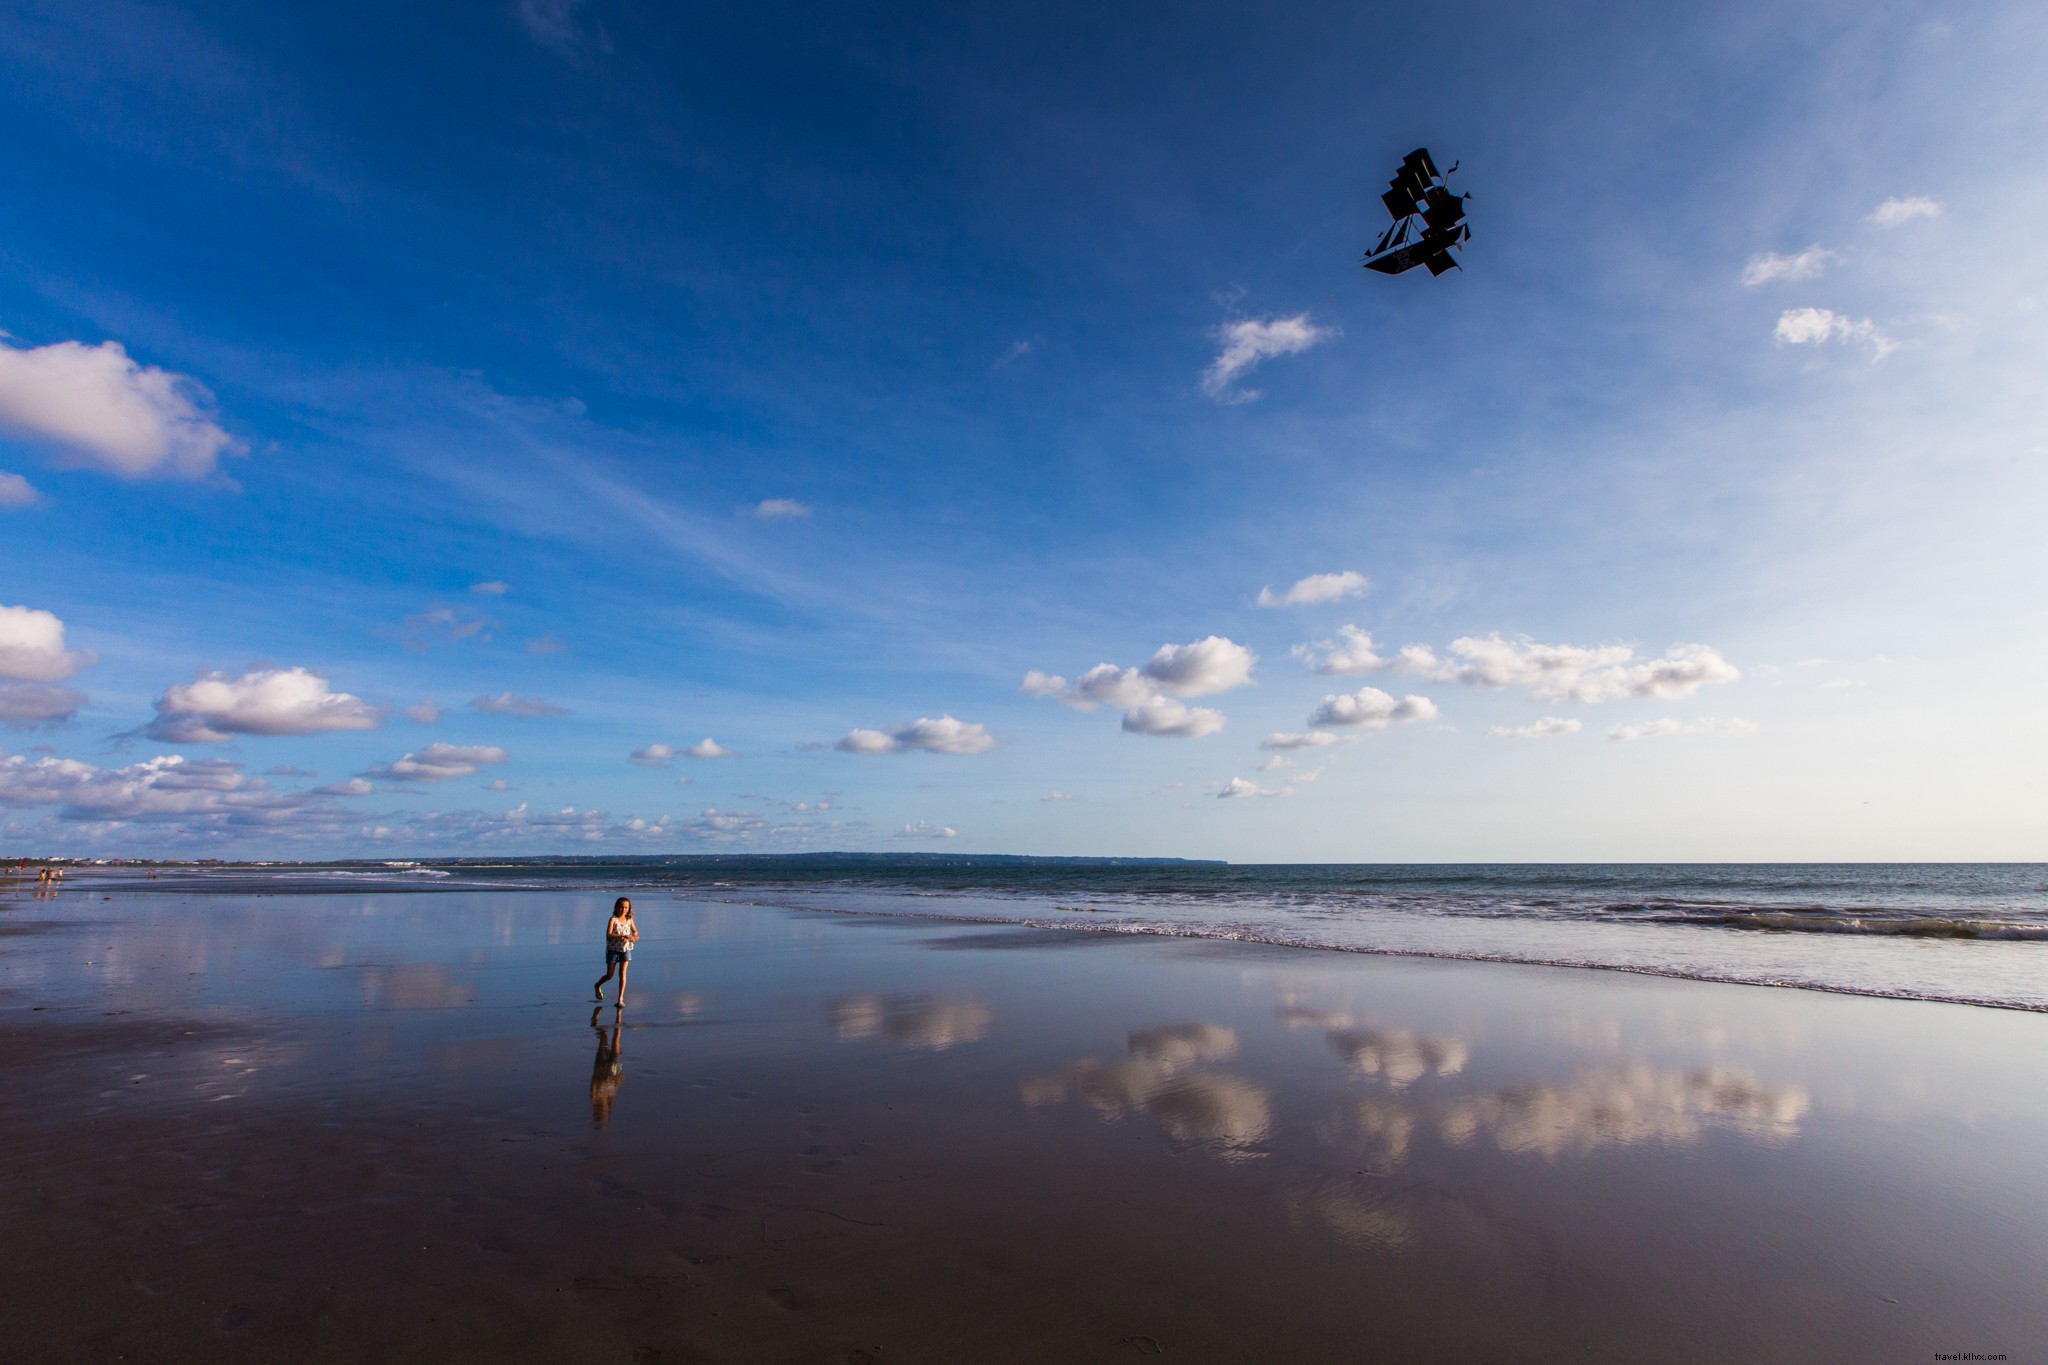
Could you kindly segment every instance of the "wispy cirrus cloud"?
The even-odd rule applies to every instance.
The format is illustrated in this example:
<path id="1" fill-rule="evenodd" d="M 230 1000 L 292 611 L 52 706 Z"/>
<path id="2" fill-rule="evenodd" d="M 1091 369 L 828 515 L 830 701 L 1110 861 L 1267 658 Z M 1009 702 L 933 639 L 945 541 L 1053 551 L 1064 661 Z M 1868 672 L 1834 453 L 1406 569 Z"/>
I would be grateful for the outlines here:
<path id="1" fill-rule="evenodd" d="M 1670 717 L 1647 722 L 1618 725 L 1608 731 L 1608 738 L 1613 741 L 1632 742 L 1646 739 L 1703 735 L 1731 736 L 1753 733 L 1760 728 L 1755 722 L 1740 718 L 1703 717 L 1692 721 L 1681 721 Z"/>
<path id="2" fill-rule="evenodd" d="M 1741 282 L 1745 287 L 1754 288 L 1780 280 L 1796 281 L 1818 277 L 1840 257 L 1816 244 L 1791 255 L 1767 252 L 1752 256 L 1742 271 Z"/>
<path id="3" fill-rule="evenodd" d="M 1256 599 L 1260 607 L 1274 607 L 1323 604 L 1362 596 L 1370 589 L 1370 581 L 1365 575 L 1356 571 L 1345 571 L 1313 574 L 1298 580 L 1283 592 L 1277 593 L 1269 586 L 1262 588 Z"/>
<path id="4" fill-rule="evenodd" d="M 479 696 L 468 703 L 469 708 L 481 714 L 525 717 L 530 718 L 566 716 L 572 714 L 570 710 L 536 698 L 518 696 L 508 691 L 499 694 Z"/>
<path id="5" fill-rule="evenodd" d="M 1265 319 L 1243 319 L 1218 326 L 1212 333 L 1222 348 L 1202 374 L 1201 386 L 1205 394 L 1216 401 L 1230 404 L 1250 402 L 1262 397 L 1262 391 L 1237 389 L 1237 380 L 1267 359 L 1300 353 L 1341 333 L 1335 326 L 1316 326 L 1305 312 L 1294 316 Z"/>
<path id="6" fill-rule="evenodd" d="M 1944 213 L 1944 206 L 1939 200 L 1923 196 L 1887 198 L 1868 215 L 1868 221 L 1879 227 L 1894 227 L 1916 219 L 1939 217 Z"/>
<path id="7" fill-rule="evenodd" d="M 1536 721 L 1519 727 L 1501 726 L 1490 727 L 1485 733 L 1487 738 L 1540 739 L 1576 733 L 1582 729 L 1582 721 L 1573 718 L 1543 717 Z"/>

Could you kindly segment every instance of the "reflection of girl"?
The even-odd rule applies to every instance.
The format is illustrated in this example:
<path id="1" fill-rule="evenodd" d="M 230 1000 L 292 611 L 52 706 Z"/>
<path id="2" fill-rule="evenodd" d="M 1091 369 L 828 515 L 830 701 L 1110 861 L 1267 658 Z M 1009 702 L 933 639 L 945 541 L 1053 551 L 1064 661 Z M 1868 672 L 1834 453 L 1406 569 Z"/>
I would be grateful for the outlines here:
<path id="1" fill-rule="evenodd" d="M 620 1055 L 620 1027 L 615 1023 L 609 1035 L 596 1025 L 597 1012 L 593 1011 L 592 1021 L 597 1040 L 597 1047 L 590 1084 L 590 1097 L 594 1127 L 602 1128 L 608 1122 L 614 1099 L 621 1083 L 623 1071 Z"/>
<path id="2" fill-rule="evenodd" d="M 622 896 L 615 901 L 613 913 L 606 927 L 606 972 L 594 985 L 594 999 L 602 1003 L 604 985 L 616 972 L 619 980 L 616 1005 L 623 1007 L 627 971 L 633 946 L 637 941 L 638 935 L 630 899 Z"/>

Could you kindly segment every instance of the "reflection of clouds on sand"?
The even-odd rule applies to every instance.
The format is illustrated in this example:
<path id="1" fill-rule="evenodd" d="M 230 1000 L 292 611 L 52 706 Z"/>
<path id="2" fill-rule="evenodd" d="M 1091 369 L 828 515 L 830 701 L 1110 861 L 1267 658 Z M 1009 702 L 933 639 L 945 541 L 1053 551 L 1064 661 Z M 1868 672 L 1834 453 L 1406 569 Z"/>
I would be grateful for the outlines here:
<path id="1" fill-rule="evenodd" d="M 1266 1090 L 1240 1076 L 1198 1069 L 1198 1064 L 1234 1056 L 1238 1046 L 1235 1031 L 1214 1025 L 1189 1022 L 1131 1033 L 1127 1041 L 1132 1057 L 1116 1064 L 1085 1058 L 1055 1074 L 1026 1081 L 1020 1089 L 1025 1103 L 1035 1107 L 1060 1103 L 1073 1094 L 1112 1121 L 1137 1112 L 1147 1112 L 1177 1141 L 1216 1144 L 1226 1155 L 1241 1156 L 1266 1138 L 1273 1124 Z"/>
<path id="2" fill-rule="evenodd" d="M 1338 1029 L 1328 1032 L 1328 1043 L 1351 1067 L 1363 1074 L 1381 1076 L 1398 1090 L 1427 1075 L 1450 1076 L 1462 1071 L 1469 1057 L 1469 1049 L 1463 1040 L 1420 1035 L 1404 1029 Z"/>
<path id="3" fill-rule="evenodd" d="M 1284 1005 L 1275 1010 L 1275 1019 L 1291 1030 L 1320 1029 L 1331 1030 L 1351 1027 L 1356 1021 L 1353 1015 L 1337 1011 L 1294 1005 Z"/>
<path id="4" fill-rule="evenodd" d="M 473 983 L 453 979 L 446 968 L 437 964 L 420 963 L 364 967 L 359 973 L 366 1006 L 378 1009 L 427 1009 L 466 1007 L 474 1004 L 476 993 Z"/>
<path id="5" fill-rule="evenodd" d="M 1523 1087 L 1451 1103 L 1438 1117 L 1438 1130 L 1446 1141 L 1461 1145 L 1487 1135 L 1502 1151 L 1554 1158 L 1566 1152 L 1584 1154 L 1606 1145 L 1687 1144 L 1697 1141 L 1708 1127 L 1726 1128 L 1757 1140 L 1780 1141 L 1793 1136 L 1810 1105 L 1808 1092 L 1798 1087 L 1771 1088 L 1749 1075 L 1727 1069 L 1680 1071 L 1633 1065 L 1583 1074 L 1568 1085 Z"/>
<path id="6" fill-rule="evenodd" d="M 1419 1130 L 1431 1132 L 1448 1145 L 1469 1146 L 1485 1139 L 1504 1153 L 1553 1159 L 1566 1154 L 1587 1155 L 1603 1147 L 1649 1144 L 1685 1145 L 1697 1142 L 1711 1129 L 1731 1131 L 1758 1141 L 1779 1142 L 1795 1136 L 1811 1102 L 1803 1087 L 1769 1087 L 1751 1075 L 1724 1068 L 1708 1070 L 1659 1069 L 1637 1063 L 1582 1073 L 1567 1084 L 1524 1086 L 1422 1106 L 1390 1096 L 1357 1100 L 1318 1125 L 1315 1132 L 1327 1143 L 1363 1153 L 1387 1169 L 1403 1163 Z"/>
<path id="7" fill-rule="evenodd" d="M 990 1009 L 976 1001 L 954 997 L 861 995 L 836 998 L 828 1004 L 828 1015 L 836 1035 L 844 1041 L 884 1038 L 907 1046 L 936 1050 L 981 1040 L 994 1016 Z"/>
<path id="8" fill-rule="evenodd" d="M 1336 1177 L 1307 1187 L 1289 1189 L 1283 1197 L 1291 1219 L 1297 1223 L 1317 1221 L 1344 1241 L 1366 1248 L 1388 1251 L 1400 1249 L 1410 1241 L 1411 1231 L 1407 1218 L 1386 1204 L 1393 1196 L 1382 1181 L 1371 1184 Z"/>

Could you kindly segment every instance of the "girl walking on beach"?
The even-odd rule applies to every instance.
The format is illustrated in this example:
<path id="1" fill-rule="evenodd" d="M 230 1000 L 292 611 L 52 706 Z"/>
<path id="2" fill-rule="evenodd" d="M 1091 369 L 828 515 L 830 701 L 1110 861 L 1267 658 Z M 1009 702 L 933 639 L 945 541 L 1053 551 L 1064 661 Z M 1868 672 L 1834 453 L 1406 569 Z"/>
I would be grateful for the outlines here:
<path id="1" fill-rule="evenodd" d="M 627 969 L 630 963 L 630 955 L 638 936 L 630 898 L 620 897 L 615 902 L 613 912 L 606 928 L 606 972 L 594 985 L 594 999 L 601 1003 L 603 999 L 603 988 L 616 972 L 619 980 L 616 1005 L 623 1008 Z"/>

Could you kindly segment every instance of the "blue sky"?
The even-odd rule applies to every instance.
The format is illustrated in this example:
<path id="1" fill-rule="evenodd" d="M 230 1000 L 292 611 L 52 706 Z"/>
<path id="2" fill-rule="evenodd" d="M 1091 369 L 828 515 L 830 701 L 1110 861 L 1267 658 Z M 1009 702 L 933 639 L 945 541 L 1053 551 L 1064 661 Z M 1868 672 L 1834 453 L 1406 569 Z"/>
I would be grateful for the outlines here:
<path id="1" fill-rule="evenodd" d="M 9 166 L 0 195 L 0 717 L 0 843 L 20 852 L 281 856 L 839 848 L 1215 856 L 1239 860 L 2029 858 L 2048 856 L 2041 591 L 2048 424 L 2043 408 L 2048 15 L 2028 4 L 1600 6 L 708 7 L 528 0 L 463 6 L 9 5 L 0 40 Z M 1383 278 L 1358 269 L 1393 164 L 1426 143 L 1474 197 L 1464 271 Z"/>

